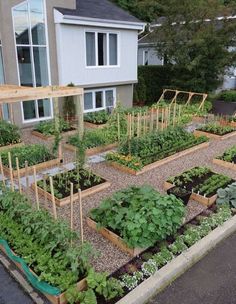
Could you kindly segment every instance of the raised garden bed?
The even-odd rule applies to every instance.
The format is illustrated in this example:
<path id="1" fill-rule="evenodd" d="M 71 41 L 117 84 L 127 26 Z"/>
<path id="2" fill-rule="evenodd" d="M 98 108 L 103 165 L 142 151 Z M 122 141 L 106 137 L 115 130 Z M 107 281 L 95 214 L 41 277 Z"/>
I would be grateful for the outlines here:
<path id="1" fill-rule="evenodd" d="M 209 146 L 209 144 L 206 137 L 201 137 L 197 138 L 191 134 L 184 130 L 176 128 L 163 131 L 164 132 L 155 133 L 142 138 L 134 138 L 122 144 L 119 148 L 117 153 L 111 153 L 107 154 L 106 159 L 110 165 L 126 173 L 134 175 L 139 175 L 158 167 L 178 158 Z"/>
<path id="2" fill-rule="evenodd" d="M 78 190 L 80 187 L 81 191 L 81 196 L 84 197 L 88 196 L 103 190 L 109 187 L 111 184 L 101 177 L 96 175 L 89 171 L 85 169 L 81 169 L 80 174 L 80 180 L 78 185 L 77 172 L 75 169 L 70 171 L 64 172 L 53 176 L 54 193 L 56 205 L 60 207 L 66 205 L 70 203 L 70 184 L 73 183 L 74 185 L 74 200 L 78 199 Z M 38 185 L 38 191 L 42 196 L 46 196 L 51 202 L 53 199 L 51 193 L 49 177 L 46 180 L 46 192 L 44 189 L 44 182 L 39 180 Z M 35 189 L 35 185 L 33 183 L 32 188 Z"/>
<path id="3" fill-rule="evenodd" d="M 206 125 L 196 130 L 194 133 L 195 136 L 206 136 L 209 138 L 217 139 L 221 139 L 222 140 L 227 139 L 236 135 L 236 129 L 233 127 L 227 126 L 223 126 L 219 124 L 215 123 L 211 123 L 211 124 Z"/>
<path id="4" fill-rule="evenodd" d="M 234 170 L 236 170 L 236 146 L 235 146 L 225 151 L 223 155 L 214 159 L 213 158 L 213 163 L 214 163 L 221 166 Z"/>
<path id="5" fill-rule="evenodd" d="M 55 122 L 53 121 L 47 121 L 45 122 L 40 122 L 36 129 L 32 131 L 32 135 L 33 135 L 40 138 L 44 140 L 50 140 L 54 139 L 55 135 Z M 63 119 L 60 119 L 59 122 L 59 130 L 62 136 L 70 136 L 76 134 L 77 132 L 76 128 L 75 128 L 68 122 Z"/>
<path id="6" fill-rule="evenodd" d="M 132 256 L 138 255 L 148 247 L 152 245 L 158 240 L 162 240 L 169 235 L 177 230 L 183 223 L 185 215 L 185 208 L 182 202 L 173 196 L 164 196 L 160 194 L 155 190 L 147 185 L 140 188 L 136 187 L 131 187 L 127 189 L 116 192 L 111 198 L 105 199 L 99 207 L 92 210 L 86 224 L 109 240 L 123 251 Z M 171 218 L 175 216 L 174 220 Z"/>
<path id="7" fill-rule="evenodd" d="M 113 143 L 113 144 L 104 145 L 92 148 L 90 148 L 86 149 L 86 154 L 87 156 L 91 156 L 97 154 L 112 150 L 113 149 L 117 148 L 118 144 L 117 143 Z M 72 152 L 76 152 L 76 147 L 70 144 L 67 143 L 63 145 L 64 148 Z"/>
<path id="8" fill-rule="evenodd" d="M 164 185 L 165 190 L 168 190 L 175 186 L 181 187 L 192 193 L 190 198 L 204 205 L 209 206 L 213 205 L 217 198 L 217 190 L 220 188 L 226 187 L 234 182 L 234 180 L 226 176 L 212 172 L 209 168 L 203 167 L 195 167 L 175 177 L 170 178 Z"/>
<path id="9" fill-rule="evenodd" d="M 1 146 L 0 148 L 0 152 L 8 150 L 19 147 L 24 145 L 24 143 L 22 142 L 20 143 L 14 144 L 10 144 L 6 146 Z"/>
<path id="10" fill-rule="evenodd" d="M 94 129 L 98 128 L 102 128 L 105 126 L 109 119 L 110 115 L 106 110 L 102 110 L 102 111 L 93 112 L 85 114 L 84 117 L 84 121 L 85 127 Z"/>
<path id="11" fill-rule="evenodd" d="M 21 140 L 20 132 L 18 127 L 17 126 L 3 120 L 0 120 L 0 151 L 13 148 L 19 146 L 23 144 Z"/>
<path id="12" fill-rule="evenodd" d="M 16 161 L 17 156 L 19 160 L 19 172 L 20 176 L 25 175 L 25 161 L 29 162 L 28 163 L 28 174 L 32 174 L 33 170 L 34 165 L 37 171 L 52 167 L 61 164 L 62 160 L 53 156 L 49 150 L 45 146 L 39 145 L 25 145 L 13 148 L 10 150 L 11 154 L 12 167 L 13 171 L 12 170 L 13 177 L 17 177 L 18 175 Z M 10 176 L 10 172 L 8 156 L 8 150 L 1 152 L 4 173 L 8 176 Z"/>

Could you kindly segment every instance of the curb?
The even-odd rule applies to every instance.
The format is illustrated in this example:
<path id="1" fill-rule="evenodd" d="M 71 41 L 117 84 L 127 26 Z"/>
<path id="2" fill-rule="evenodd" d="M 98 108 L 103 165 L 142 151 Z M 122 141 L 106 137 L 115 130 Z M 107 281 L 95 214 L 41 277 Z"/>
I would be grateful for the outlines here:
<path id="1" fill-rule="evenodd" d="M 148 300 L 161 291 L 176 279 L 189 269 L 211 251 L 216 245 L 236 231 L 236 215 L 221 226 L 212 231 L 211 233 L 202 239 L 180 255 L 174 259 L 165 266 L 158 271 L 154 275 L 147 279 L 132 291 L 119 301 L 115 304 L 142 304 L 147 303 Z"/>

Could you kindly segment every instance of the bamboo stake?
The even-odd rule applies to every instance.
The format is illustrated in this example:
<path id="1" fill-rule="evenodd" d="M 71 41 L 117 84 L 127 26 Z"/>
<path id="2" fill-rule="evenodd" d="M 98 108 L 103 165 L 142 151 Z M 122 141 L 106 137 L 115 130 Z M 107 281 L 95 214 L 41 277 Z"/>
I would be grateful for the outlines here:
<path id="1" fill-rule="evenodd" d="M 73 221 L 74 211 L 74 207 L 73 202 L 74 204 L 74 197 L 73 199 L 74 193 L 74 187 L 73 183 L 70 183 L 70 201 L 71 211 L 70 209 L 71 213 L 70 211 L 71 218 L 70 225 L 72 231 L 74 227 Z"/>
<path id="2" fill-rule="evenodd" d="M 51 193 L 52 197 L 53 211 L 54 219 L 57 220 L 57 213 L 55 200 L 54 189 L 52 176 L 49 177 L 50 183 Z"/>
<path id="3" fill-rule="evenodd" d="M 25 170 L 26 184 L 26 190 L 28 194 L 29 188 L 29 178 L 28 165 L 28 161 L 25 161 Z"/>
<path id="4" fill-rule="evenodd" d="M 118 141 L 120 141 L 120 115 L 121 114 L 117 113 L 117 117 L 118 131 Z"/>
<path id="5" fill-rule="evenodd" d="M 2 163 L 2 158 L 0 154 L 0 173 L 2 177 L 2 180 L 4 189 L 6 189 L 5 177 Z"/>
<path id="6" fill-rule="evenodd" d="M 17 172 L 18 184 L 20 195 L 22 193 L 21 182 L 19 165 L 19 160 L 17 156 L 16 158 L 16 162 Z"/>
<path id="7" fill-rule="evenodd" d="M 174 105 L 173 119 L 173 126 L 175 126 L 176 112 L 176 102 Z"/>
<path id="8" fill-rule="evenodd" d="M 156 130 L 160 129 L 159 128 L 159 106 L 156 110 Z"/>
<path id="9" fill-rule="evenodd" d="M 37 209 L 39 212 L 40 207 L 39 209 L 39 200 L 38 191 L 37 184 L 36 169 L 34 165 L 33 169 L 34 181 L 35 191 L 36 203 Z"/>
<path id="10" fill-rule="evenodd" d="M 153 131 L 154 123 L 154 116 L 153 107 L 151 110 L 151 118 L 150 122 L 151 120 L 150 127 L 150 131 L 152 132 Z"/>
<path id="11" fill-rule="evenodd" d="M 9 164 L 10 176 L 11 185 L 11 189 L 14 193 L 14 187 L 13 172 L 12 165 L 11 154 L 12 153 L 8 152 L 8 160 Z"/>
<path id="12" fill-rule="evenodd" d="M 143 115 L 144 125 L 144 134 L 146 134 L 147 128 L 146 117 L 146 113 L 145 111 Z"/>
<path id="13" fill-rule="evenodd" d="M 137 137 L 140 137 L 140 113 L 138 113 L 137 120 Z"/>
<path id="14" fill-rule="evenodd" d="M 129 115 L 129 139 L 131 139 L 132 133 L 132 118 L 130 113 Z"/>
<path id="15" fill-rule="evenodd" d="M 163 132 L 164 126 L 164 109 L 161 109 L 161 113 L 162 111 L 161 116 L 161 129 Z"/>
<path id="16" fill-rule="evenodd" d="M 180 123 L 181 113 L 181 105 L 179 105 L 178 119 L 178 123 Z"/>
<path id="17" fill-rule="evenodd" d="M 84 239 L 83 226 L 83 215 L 82 200 L 81 193 L 81 189 L 79 189 L 78 193 L 79 197 L 79 201 L 80 215 L 80 229 L 81 237 L 81 241 L 82 245 L 84 243 Z"/>
<path id="18" fill-rule="evenodd" d="M 46 195 L 47 191 L 47 186 L 46 182 L 47 176 L 45 175 L 43 175 L 43 182 L 44 196 L 44 201 L 46 206 L 47 202 L 47 193 Z"/>

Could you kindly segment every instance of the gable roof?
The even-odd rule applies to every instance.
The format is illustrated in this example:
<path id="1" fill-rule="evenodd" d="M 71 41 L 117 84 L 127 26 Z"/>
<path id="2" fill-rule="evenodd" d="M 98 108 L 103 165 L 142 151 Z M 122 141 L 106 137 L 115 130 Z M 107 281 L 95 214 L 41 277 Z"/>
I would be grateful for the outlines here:
<path id="1" fill-rule="evenodd" d="M 115 4 L 108 0 L 76 0 L 76 4 L 77 8 L 74 10 L 72 9 L 56 8 L 58 11 L 64 15 L 83 17 L 99 19 L 130 22 L 136 22 L 144 23 L 132 15 L 131 15 L 126 11 L 122 9 Z"/>

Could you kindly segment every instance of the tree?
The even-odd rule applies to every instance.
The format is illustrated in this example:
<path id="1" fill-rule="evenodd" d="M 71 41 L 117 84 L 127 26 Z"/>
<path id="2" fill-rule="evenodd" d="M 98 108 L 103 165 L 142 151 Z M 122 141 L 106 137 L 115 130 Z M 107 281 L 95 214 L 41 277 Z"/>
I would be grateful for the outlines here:
<path id="1" fill-rule="evenodd" d="M 155 37 L 156 41 L 158 54 L 166 57 L 167 64 L 176 66 L 179 71 L 176 81 L 176 86 L 183 89 L 208 92 L 216 89 L 222 80 L 222 76 L 229 67 L 235 65 L 236 61 L 236 51 L 232 48 L 236 47 L 236 21 L 225 18 L 219 21 L 216 17 L 233 15 L 235 8 L 235 1 L 228 2 L 227 5 L 218 0 L 160 0 L 163 4 L 163 8 L 165 17 L 161 27 L 157 28 Z"/>

